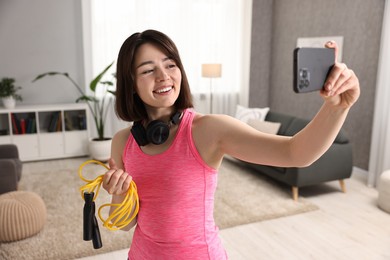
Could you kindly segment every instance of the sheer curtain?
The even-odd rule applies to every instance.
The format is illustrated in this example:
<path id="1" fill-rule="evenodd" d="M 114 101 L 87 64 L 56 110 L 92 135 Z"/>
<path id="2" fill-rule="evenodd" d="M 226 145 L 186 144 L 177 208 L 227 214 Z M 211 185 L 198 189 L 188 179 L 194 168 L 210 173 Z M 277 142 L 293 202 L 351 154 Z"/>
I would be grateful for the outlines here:
<path id="1" fill-rule="evenodd" d="M 168 35 L 177 45 L 189 80 L 195 103 L 195 110 L 204 113 L 209 113 L 210 101 L 210 79 L 201 77 L 201 63 L 222 63 L 222 77 L 212 79 L 213 93 L 213 112 L 233 115 L 237 102 L 247 106 L 249 81 L 250 29 L 252 0 L 115 0 L 100 0 L 91 2 L 83 6 L 83 14 L 90 14 L 90 19 L 84 19 L 84 23 L 90 22 L 90 57 L 90 69 L 86 68 L 93 75 L 97 75 L 103 68 L 116 59 L 121 45 L 125 39 L 133 33 L 149 29 L 159 30 Z M 89 49 L 86 45 L 84 49 Z"/>

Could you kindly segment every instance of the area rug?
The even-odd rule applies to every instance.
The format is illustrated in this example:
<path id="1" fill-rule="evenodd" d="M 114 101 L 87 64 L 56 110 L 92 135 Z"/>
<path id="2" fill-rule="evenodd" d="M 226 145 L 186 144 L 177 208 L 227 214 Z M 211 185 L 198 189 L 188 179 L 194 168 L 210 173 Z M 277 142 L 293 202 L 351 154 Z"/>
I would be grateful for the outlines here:
<path id="1" fill-rule="evenodd" d="M 46 204 L 47 210 L 47 222 L 43 230 L 37 235 L 17 242 L 0 244 L 0 259 L 8 260 L 19 259 L 39 260 L 48 259 L 73 259 L 128 248 L 131 242 L 132 232 L 110 231 L 102 227 L 100 229 L 103 245 L 101 249 L 94 250 L 91 241 L 83 241 L 82 234 L 82 211 L 84 203 L 78 189 L 84 183 L 78 178 L 77 169 L 83 159 L 68 159 L 57 165 L 54 161 L 48 163 L 46 170 L 42 170 L 42 166 L 37 167 L 38 164 L 43 162 L 25 164 L 24 172 L 19 189 L 32 191 L 40 195 Z M 219 171 L 215 205 L 215 219 L 218 226 L 222 229 L 255 222 L 316 210 L 317 206 L 307 201 L 302 197 L 295 203 L 291 198 L 290 189 L 273 181 L 234 161 L 224 160 Z M 86 167 L 86 177 L 91 179 L 104 172 L 103 168 L 92 166 Z M 110 201 L 109 195 L 102 189 L 96 202 L 97 206 Z"/>

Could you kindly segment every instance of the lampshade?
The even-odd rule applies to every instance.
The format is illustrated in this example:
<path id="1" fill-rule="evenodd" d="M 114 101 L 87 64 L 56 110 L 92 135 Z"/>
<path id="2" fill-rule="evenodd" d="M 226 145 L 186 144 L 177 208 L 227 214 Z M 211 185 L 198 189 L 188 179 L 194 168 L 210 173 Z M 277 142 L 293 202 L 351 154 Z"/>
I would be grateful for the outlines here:
<path id="1" fill-rule="evenodd" d="M 212 78 L 216 78 L 221 77 L 221 69 L 222 65 L 220 64 L 202 64 L 202 77 Z"/>

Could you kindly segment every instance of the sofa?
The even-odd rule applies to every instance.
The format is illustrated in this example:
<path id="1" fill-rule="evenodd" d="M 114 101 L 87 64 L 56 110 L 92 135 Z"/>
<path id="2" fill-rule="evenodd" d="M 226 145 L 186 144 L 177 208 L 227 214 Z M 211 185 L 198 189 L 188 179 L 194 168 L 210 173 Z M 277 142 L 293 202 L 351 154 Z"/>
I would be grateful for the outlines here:
<path id="1" fill-rule="evenodd" d="M 352 159 L 352 146 L 344 131 L 341 128 L 341 130 L 333 143 L 327 152 L 314 163 L 307 167 L 299 168 L 293 167 L 287 168 L 279 167 L 275 167 L 244 162 L 260 173 L 268 176 L 276 180 L 286 184 L 292 187 L 292 196 L 294 200 L 298 199 L 299 188 L 311 185 L 319 184 L 325 182 L 337 180 L 339 181 L 342 191 L 346 193 L 344 180 L 351 177 L 353 164 Z M 265 122 L 276 123 L 280 123 L 280 127 L 277 131 L 277 135 L 292 136 L 305 127 L 310 122 L 308 120 L 285 114 L 269 111 L 265 115 Z"/>
<path id="2" fill-rule="evenodd" d="M 22 172 L 22 163 L 19 158 L 19 154 L 17 146 L 13 144 L 1 144 L 0 147 L 0 194 L 8 192 L 17 190 L 18 184 L 21 178 Z"/>

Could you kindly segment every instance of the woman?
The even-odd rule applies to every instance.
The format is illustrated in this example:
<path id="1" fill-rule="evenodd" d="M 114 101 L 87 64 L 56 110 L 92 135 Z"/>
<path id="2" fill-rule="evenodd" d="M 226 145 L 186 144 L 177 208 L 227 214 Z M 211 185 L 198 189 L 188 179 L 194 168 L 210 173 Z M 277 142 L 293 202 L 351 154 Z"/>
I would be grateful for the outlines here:
<path id="1" fill-rule="evenodd" d="M 214 194 L 217 183 L 217 171 L 225 154 L 250 162 L 283 167 L 301 167 L 308 166 L 316 160 L 329 148 L 340 129 L 352 105 L 356 102 L 360 93 L 359 82 L 353 71 L 344 64 L 336 63 L 328 77 L 321 92 L 324 102 L 319 112 L 305 128 L 293 137 L 270 135 L 262 133 L 231 117 L 224 115 L 204 115 L 194 112 L 188 81 L 176 45 L 165 35 L 155 30 L 148 30 L 141 33 L 135 33 L 124 42 L 118 56 L 117 73 L 116 112 L 121 119 L 135 122 L 133 127 L 121 130 L 114 136 L 112 144 L 112 157 L 109 162 L 110 170 L 104 175 L 103 186 L 112 196 L 113 203 L 121 203 L 132 179 L 137 184 L 140 201 L 140 209 L 136 220 L 124 228 L 129 231 L 137 222 L 128 259 L 227 259 L 227 255 L 221 244 L 213 217 Z M 337 58 L 337 45 L 333 42 L 327 42 L 326 47 L 335 48 Z"/>

